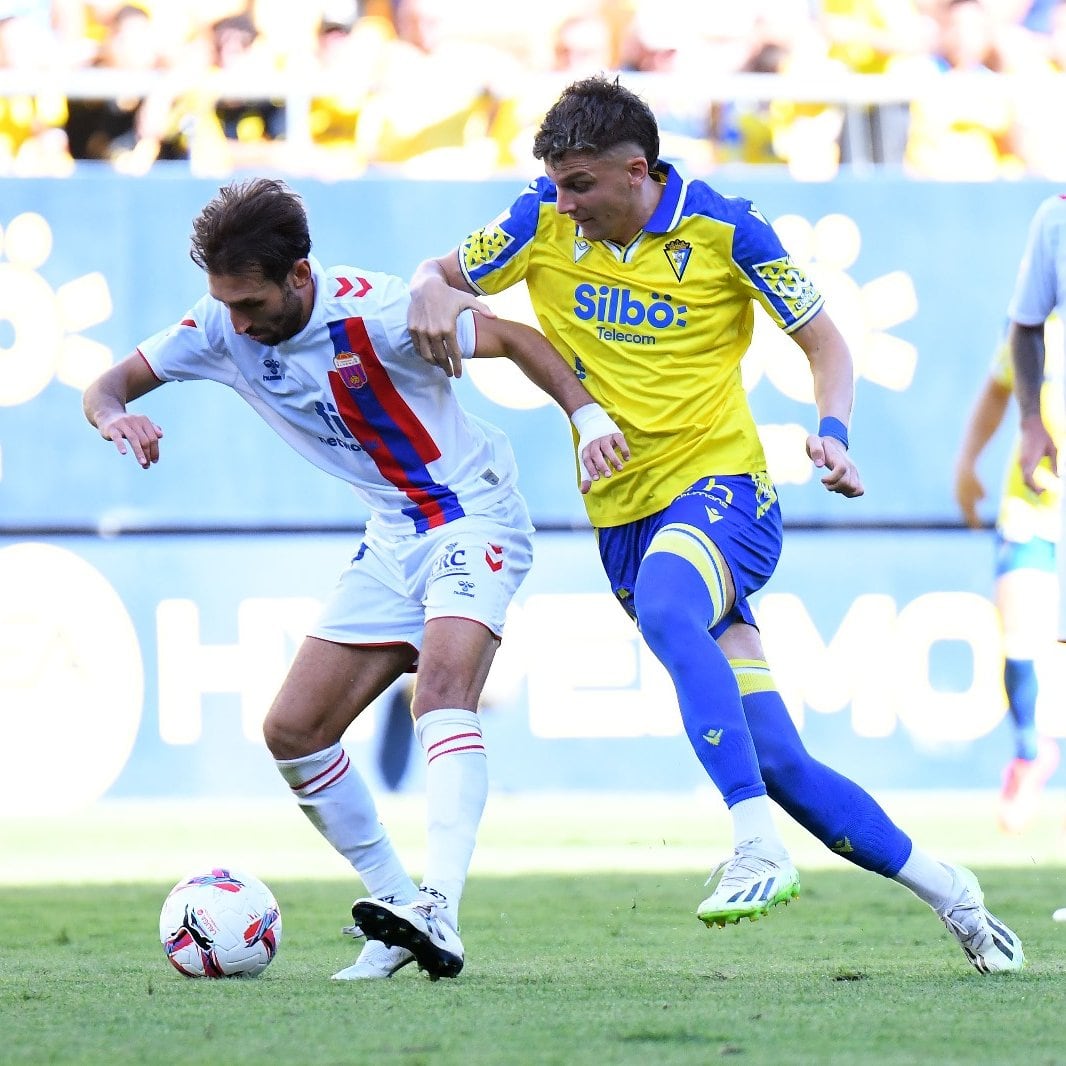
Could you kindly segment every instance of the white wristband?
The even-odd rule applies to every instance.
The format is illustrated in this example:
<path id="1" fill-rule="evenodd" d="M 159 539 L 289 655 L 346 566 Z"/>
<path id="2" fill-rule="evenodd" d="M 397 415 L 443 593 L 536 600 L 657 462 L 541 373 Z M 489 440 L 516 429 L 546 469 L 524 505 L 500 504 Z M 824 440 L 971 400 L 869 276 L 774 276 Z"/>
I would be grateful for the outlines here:
<path id="1" fill-rule="evenodd" d="M 578 454 L 593 440 L 620 432 L 619 428 L 613 420 L 598 403 L 593 402 L 576 409 L 571 416 L 571 421 L 579 433 Z"/>

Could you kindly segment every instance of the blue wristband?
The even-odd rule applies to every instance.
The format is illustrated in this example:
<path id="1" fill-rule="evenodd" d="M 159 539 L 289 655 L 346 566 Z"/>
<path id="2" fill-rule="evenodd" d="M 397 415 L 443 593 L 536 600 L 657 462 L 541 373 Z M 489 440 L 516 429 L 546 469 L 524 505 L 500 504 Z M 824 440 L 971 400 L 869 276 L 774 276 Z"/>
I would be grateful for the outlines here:
<path id="1" fill-rule="evenodd" d="M 839 441 L 846 450 L 849 446 L 847 426 L 838 418 L 831 416 L 826 416 L 820 420 L 818 431 L 818 437 L 830 437 Z"/>

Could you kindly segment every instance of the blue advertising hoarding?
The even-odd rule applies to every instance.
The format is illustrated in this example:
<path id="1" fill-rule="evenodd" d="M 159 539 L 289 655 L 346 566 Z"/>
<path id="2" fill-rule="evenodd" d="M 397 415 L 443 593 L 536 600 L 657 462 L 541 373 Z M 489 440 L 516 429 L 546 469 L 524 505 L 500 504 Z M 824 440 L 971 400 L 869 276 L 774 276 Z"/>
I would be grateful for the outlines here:
<path id="1" fill-rule="evenodd" d="M 282 795 L 285 791 L 261 740 L 260 724 L 297 644 L 359 541 L 358 534 L 78 536 L 42 539 L 0 538 L 3 726 L 6 750 L 43 752 L 56 784 L 41 801 L 76 806 L 100 798 Z M 988 534 L 829 532 L 792 532 L 777 576 L 754 603 L 775 677 L 812 752 L 871 787 L 995 787 L 1009 744 L 999 673 L 999 626 L 987 593 L 992 548 Z M 606 587 L 590 533 L 538 533 L 536 561 L 508 616 L 506 633 L 486 690 L 483 712 L 494 786 L 505 790 L 608 789 L 685 790 L 705 781 L 685 738 L 670 682 Z M 421 784 L 421 763 L 408 749 L 387 751 L 387 719 L 401 693 L 390 692 L 353 726 L 348 738 L 351 755 L 376 787 L 413 788 Z M 0 812 L 24 801 L 41 761 L 12 759 L 0 782 Z M 1066 707 L 1049 698 L 1040 706 L 1040 727 L 1052 736 L 1066 736 Z M 1042 664 L 1052 692 L 1065 663 L 1055 660 Z"/>
<path id="2" fill-rule="evenodd" d="M 162 462 L 147 473 L 98 438 L 80 413 L 80 388 L 144 337 L 177 319 L 203 291 L 203 276 L 186 256 L 191 219 L 218 183 L 163 176 L 131 180 L 91 173 L 69 181 L 0 181 L 0 729 L 9 749 L 50 744 L 65 782 L 55 801 L 72 805 L 110 797 L 276 794 L 279 782 L 257 732 L 275 687 L 311 616 L 356 545 L 365 512 L 345 485 L 307 466 L 228 390 L 206 382 L 168 386 L 141 402 L 165 430 Z M 992 536 L 958 529 L 950 477 L 961 430 L 996 343 L 1030 214 L 1051 188 L 1041 184 L 927 185 L 891 179 L 808 185 L 763 179 L 721 189 L 751 196 L 818 280 L 857 360 L 857 403 L 851 438 L 868 491 L 858 502 L 831 497 L 820 488 L 801 447 L 815 416 L 803 353 L 761 325 L 744 373 L 781 495 L 788 533 L 782 564 L 757 607 L 778 683 L 811 749 L 873 787 L 994 787 L 1009 752 L 992 590 Z M 537 560 L 514 609 L 483 708 L 498 788 L 694 788 L 705 780 L 683 738 L 670 684 L 606 590 L 576 487 L 569 433 L 563 416 L 492 360 L 458 383 L 466 406 L 509 432 L 539 535 Z M 307 201 L 318 258 L 407 274 L 423 255 L 440 253 L 507 203 L 521 183 L 405 183 L 370 179 L 335 185 L 295 181 Z M 421 768 L 384 751 L 384 702 L 352 730 L 354 754 L 372 781 L 417 788 Z M 1054 737 L 1066 734 L 1056 703 L 1044 702 L 1040 725 Z M 13 809 L 22 788 L 15 772 L 0 789 L 0 810 Z M 984 463 L 990 485 L 997 485 L 1007 433 Z M 575 660 L 573 648 L 592 631 L 602 635 L 598 653 Z M 1041 667 L 1053 682 L 1062 667 L 1053 657 Z"/>

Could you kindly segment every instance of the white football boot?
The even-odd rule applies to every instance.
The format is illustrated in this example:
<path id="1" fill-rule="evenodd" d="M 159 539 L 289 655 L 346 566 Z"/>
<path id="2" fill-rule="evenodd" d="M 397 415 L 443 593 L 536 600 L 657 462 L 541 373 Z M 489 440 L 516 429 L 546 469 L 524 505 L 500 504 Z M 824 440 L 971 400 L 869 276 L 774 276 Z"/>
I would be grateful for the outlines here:
<path id="1" fill-rule="evenodd" d="M 761 837 L 738 844 L 733 856 L 719 864 L 707 880 L 708 885 L 720 872 L 721 877 L 713 893 L 698 906 L 697 917 L 709 927 L 736 924 L 743 918 L 754 921 L 766 915 L 772 907 L 780 903 L 786 903 L 800 894 L 799 873 L 786 854 L 772 854 L 763 848 Z"/>
<path id="2" fill-rule="evenodd" d="M 960 866 L 948 866 L 955 878 L 957 892 L 944 910 L 937 912 L 943 923 L 959 943 L 968 960 L 981 974 L 1021 970 L 1025 961 L 1020 940 L 1009 928 L 985 908 L 983 893 L 975 875 L 967 868 Z"/>
<path id="3" fill-rule="evenodd" d="M 393 949 L 404 949 L 412 955 L 422 969 L 434 980 L 444 977 L 455 978 L 463 968 L 465 952 L 458 934 L 444 918 L 442 912 L 447 908 L 443 900 L 423 896 L 412 903 L 403 905 L 371 898 L 357 899 L 352 908 L 353 918 L 368 937 L 381 942 Z"/>
<path id="4" fill-rule="evenodd" d="M 333 981 L 373 980 L 387 979 L 405 966 L 414 961 L 414 954 L 402 947 L 389 947 L 379 941 L 367 940 L 355 963 L 332 975 Z"/>

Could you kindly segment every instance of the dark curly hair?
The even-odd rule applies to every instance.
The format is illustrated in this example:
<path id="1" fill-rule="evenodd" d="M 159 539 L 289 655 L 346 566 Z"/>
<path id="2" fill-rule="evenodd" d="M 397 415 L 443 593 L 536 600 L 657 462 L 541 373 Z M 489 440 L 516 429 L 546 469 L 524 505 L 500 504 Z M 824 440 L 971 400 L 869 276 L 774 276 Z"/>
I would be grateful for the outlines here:
<path id="1" fill-rule="evenodd" d="M 622 86 L 617 78 L 610 80 L 600 74 L 570 84 L 547 113 L 534 139 L 533 155 L 554 166 L 568 153 L 578 151 L 600 154 L 622 144 L 633 143 L 640 147 L 650 168 L 657 162 L 659 150 L 659 133 L 655 116 L 646 102 L 630 90 Z"/>

